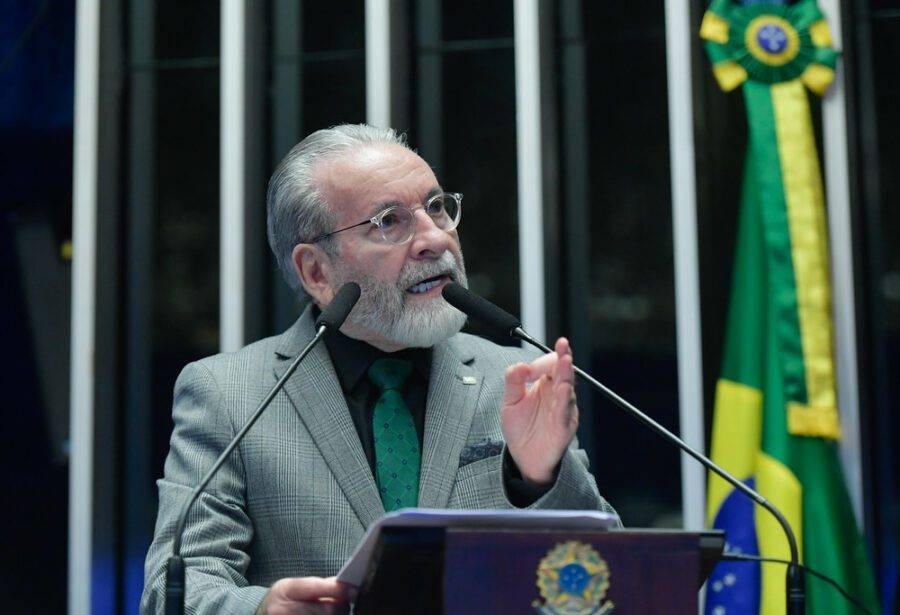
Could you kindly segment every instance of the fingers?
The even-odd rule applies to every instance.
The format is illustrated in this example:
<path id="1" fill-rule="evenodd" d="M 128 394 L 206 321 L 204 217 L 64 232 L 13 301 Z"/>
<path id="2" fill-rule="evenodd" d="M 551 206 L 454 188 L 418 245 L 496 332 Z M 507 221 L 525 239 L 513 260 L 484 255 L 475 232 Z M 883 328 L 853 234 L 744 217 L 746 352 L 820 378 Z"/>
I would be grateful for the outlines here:
<path id="1" fill-rule="evenodd" d="M 526 385 L 529 380 L 530 374 L 529 366 L 523 363 L 518 363 L 507 368 L 505 375 L 505 388 L 504 392 L 503 405 L 511 405 L 516 403 L 522 399 L 526 392 Z"/>
<path id="2" fill-rule="evenodd" d="M 333 577 L 328 578 L 312 577 L 301 577 L 297 578 L 288 578 L 280 580 L 276 583 L 279 593 L 285 598 L 292 601 L 317 601 L 324 598 L 340 601 L 351 601 L 355 598 L 357 590 L 354 586 L 338 581 Z"/>
<path id="3" fill-rule="evenodd" d="M 545 377 L 550 381 L 555 397 L 558 387 L 566 385 L 571 389 L 574 385 L 574 379 L 573 358 L 571 348 L 566 338 L 559 338 L 555 345 L 555 352 L 540 356 L 529 364 L 519 363 L 507 368 L 504 404 L 515 404 L 525 396 L 528 384 L 535 382 Z"/>
<path id="4" fill-rule="evenodd" d="M 573 414 L 577 418 L 577 403 L 574 388 L 574 370 L 573 357 L 569 343 L 565 338 L 559 338 L 556 343 L 555 348 L 558 359 L 554 368 L 554 397 L 553 406 L 562 424 L 566 425 L 572 420 Z"/>
<path id="5" fill-rule="evenodd" d="M 553 408 L 562 423 L 565 424 L 571 419 L 572 413 L 577 413 L 577 402 L 573 385 L 570 383 L 563 382 L 554 387 L 553 396 Z"/>
<path id="6" fill-rule="evenodd" d="M 567 383 L 574 386 L 574 368 L 573 370 L 574 361 L 570 345 L 566 338 L 559 338 L 556 343 L 555 348 L 555 352 L 557 359 L 553 371 L 553 375 L 554 381 L 558 384 Z"/>

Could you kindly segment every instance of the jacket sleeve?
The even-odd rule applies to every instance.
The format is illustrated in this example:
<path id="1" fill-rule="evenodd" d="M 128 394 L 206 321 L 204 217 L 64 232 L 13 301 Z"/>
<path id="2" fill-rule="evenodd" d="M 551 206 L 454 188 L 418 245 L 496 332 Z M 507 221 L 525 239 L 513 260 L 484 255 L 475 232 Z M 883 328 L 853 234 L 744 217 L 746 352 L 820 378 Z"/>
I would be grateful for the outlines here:
<path id="1" fill-rule="evenodd" d="M 245 508 L 245 477 L 240 455 L 236 449 L 194 504 L 186 522 L 181 552 L 186 568 L 185 613 L 254 613 L 268 588 L 249 585 L 245 576 L 250 561 L 249 548 L 254 530 Z M 174 426 L 163 477 L 158 482 L 159 508 L 154 536 L 145 564 L 145 584 L 141 604 L 141 614 L 164 613 L 166 564 L 171 553 L 173 536 L 179 513 L 194 488 L 234 436 L 235 432 L 227 409 L 222 406 L 221 392 L 210 369 L 202 363 L 193 363 L 184 368 L 175 385 L 173 414 Z"/>
<path id="2" fill-rule="evenodd" d="M 528 498 L 527 509 L 595 510 L 617 515 L 615 509 L 600 495 L 594 478 L 590 472 L 587 454 L 578 447 L 577 439 L 573 440 L 562 457 L 553 484 Z M 522 493 L 511 493 L 508 481 L 510 472 L 506 467 L 505 458 L 509 455 L 505 443 L 502 452 L 466 465 L 460 469 L 450 497 L 449 508 L 475 508 L 498 509 L 513 508 L 523 504 Z"/>
<path id="3" fill-rule="evenodd" d="M 529 506 L 529 508 L 546 509 L 561 509 L 594 510 L 618 515 L 614 508 L 600 495 L 594 478 L 589 469 L 588 457 L 584 450 L 578 448 L 577 438 L 573 438 L 572 443 L 563 455 L 558 468 L 555 481 L 549 490 Z"/>
<path id="4" fill-rule="evenodd" d="M 450 506 L 461 508 L 508 508 L 594 510 L 618 515 L 614 508 L 600 495 L 595 479 L 590 471 L 588 456 L 579 446 L 577 436 L 573 438 L 563 455 L 556 470 L 555 479 L 550 485 L 539 487 L 525 484 L 514 465 L 503 438 L 500 417 L 500 410 L 505 390 L 505 374 L 507 367 L 518 362 L 529 363 L 542 355 L 534 350 L 498 346 L 473 338 L 468 338 L 477 347 L 475 353 L 485 375 L 479 404 L 481 421 L 474 422 L 469 438 L 471 442 L 488 441 L 502 443 L 502 452 L 461 466 L 450 499 Z"/>

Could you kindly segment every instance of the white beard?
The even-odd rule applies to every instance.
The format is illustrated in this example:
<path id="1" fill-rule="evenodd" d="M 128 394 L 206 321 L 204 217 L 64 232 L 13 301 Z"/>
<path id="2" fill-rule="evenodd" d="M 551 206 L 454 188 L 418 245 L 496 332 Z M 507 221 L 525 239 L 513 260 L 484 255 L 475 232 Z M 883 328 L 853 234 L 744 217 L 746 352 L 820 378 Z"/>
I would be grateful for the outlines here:
<path id="1" fill-rule="evenodd" d="M 413 305 L 406 302 L 408 288 L 421 280 L 444 274 L 450 275 L 454 281 L 467 288 L 465 268 L 461 253 L 459 263 L 450 251 L 445 251 L 438 259 L 427 261 L 408 261 L 400 273 L 398 281 L 394 284 L 379 279 L 367 272 L 355 270 L 341 263 L 336 268 L 338 283 L 334 288 L 339 288 L 344 283 L 352 281 L 358 283 L 362 290 L 360 299 L 348 317 L 347 322 L 357 327 L 369 330 L 381 337 L 402 347 L 431 347 L 459 332 L 465 323 L 467 317 L 440 297 Z"/>

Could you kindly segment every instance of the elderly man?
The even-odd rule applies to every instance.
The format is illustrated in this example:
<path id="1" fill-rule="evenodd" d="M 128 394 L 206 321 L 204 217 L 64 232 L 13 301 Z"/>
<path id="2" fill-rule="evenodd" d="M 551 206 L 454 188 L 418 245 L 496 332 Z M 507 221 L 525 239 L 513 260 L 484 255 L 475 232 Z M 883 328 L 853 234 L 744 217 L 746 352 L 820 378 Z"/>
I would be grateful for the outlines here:
<path id="1" fill-rule="evenodd" d="M 308 356 L 195 505 L 188 519 L 183 543 L 189 611 L 200 613 L 301 613 L 345 610 L 355 591 L 332 578 L 371 524 L 387 511 L 409 506 L 441 508 L 562 508 L 612 510 L 599 494 L 585 457 L 573 442 L 579 415 L 574 401 L 572 355 L 566 339 L 557 340 L 554 353 L 534 360 L 522 350 L 502 347 L 459 332 L 466 318 L 442 299 L 441 290 L 449 281 L 467 282 L 457 231 L 462 195 L 443 191 L 429 165 L 390 129 L 345 125 L 312 134 L 291 150 L 272 175 L 268 193 L 268 239 L 289 284 L 312 301 L 292 328 L 282 335 L 256 342 L 237 352 L 211 357 L 186 366 L 175 385 L 174 426 L 164 477 L 158 482 L 160 505 L 154 541 L 147 556 L 143 612 L 161 611 L 163 582 L 177 514 L 187 495 L 314 332 L 314 318 L 346 281 L 358 282 L 362 296 L 343 326 Z"/>

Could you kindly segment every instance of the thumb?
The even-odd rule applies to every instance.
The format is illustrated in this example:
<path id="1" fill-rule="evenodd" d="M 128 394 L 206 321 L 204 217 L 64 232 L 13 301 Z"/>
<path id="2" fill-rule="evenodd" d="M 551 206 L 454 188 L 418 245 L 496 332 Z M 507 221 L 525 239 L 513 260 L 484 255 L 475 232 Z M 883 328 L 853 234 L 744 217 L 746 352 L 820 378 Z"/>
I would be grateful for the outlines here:
<path id="1" fill-rule="evenodd" d="M 345 583 L 337 581 L 335 577 L 326 578 L 314 577 L 301 577 L 297 578 L 285 578 L 276 583 L 278 591 L 287 599 L 293 601 L 317 601 L 323 598 L 329 598 L 344 601 L 352 600 L 355 596 L 355 587 Z"/>

